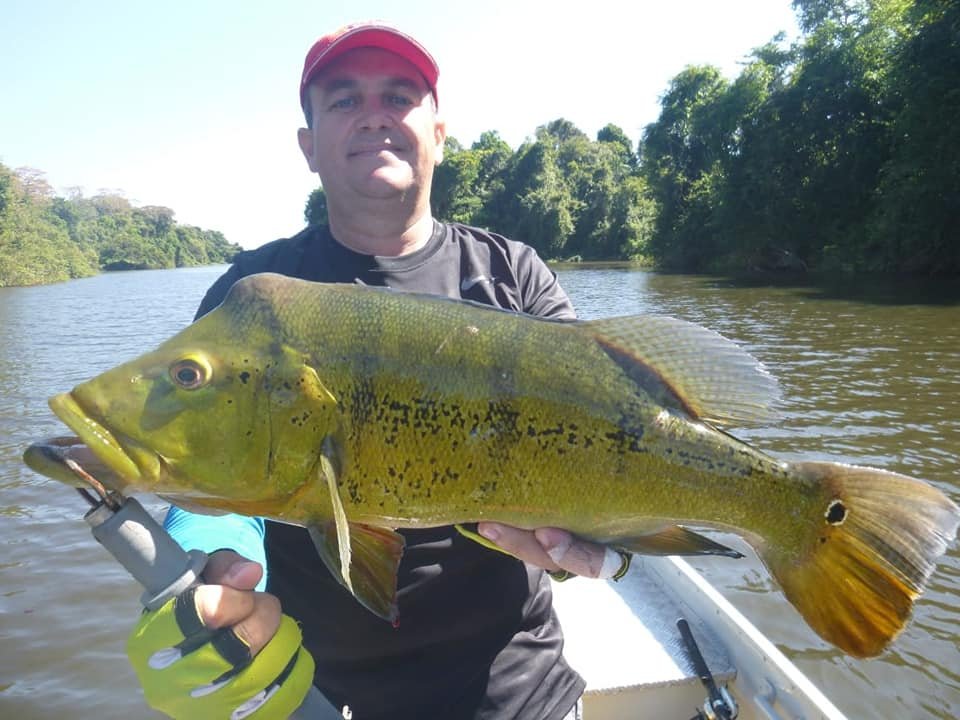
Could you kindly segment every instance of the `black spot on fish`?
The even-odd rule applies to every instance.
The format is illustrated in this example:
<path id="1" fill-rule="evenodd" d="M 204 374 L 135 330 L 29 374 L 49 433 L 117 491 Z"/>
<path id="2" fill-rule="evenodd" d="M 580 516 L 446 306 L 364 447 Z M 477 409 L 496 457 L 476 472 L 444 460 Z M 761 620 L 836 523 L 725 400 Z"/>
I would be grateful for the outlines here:
<path id="1" fill-rule="evenodd" d="M 840 525 L 845 521 L 847 514 L 847 510 L 844 504 L 841 500 L 833 500 L 829 506 L 825 516 L 828 523 L 832 525 Z"/>
<path id="2" fill-rule="evenodd" d="M 412 426 L 422 438 L 431 435 L 437 435 L 445 429 L 440 415 L 449 416 L 449 410 L 444 409 L 434 398 L 414 398 L 413 422 Z"/>
<path id="3" fill-rule="evenodd" d="M 250 378 L 250 373 L 246 371 L 244 371 L 240 373 L 239 377 L 242 383 L 246 385 Z"/>
<path id="4" fill-rule="evenodd" d="M 488 451 L 492 459 L 500 463 L 505 463 L 509 462 L 512 450 L 520 440 L 523 434 L 519 427 L 520 412 L 507 400 L 493 400 L 488 403 L 487 411 L 483 419 L 477 418 L 476 430 L 472 431 L 485 436 L 489 435 L 490 442 L 488 446 Z"/>
<path id="5" fill-rule="evenodd" d="M 640 436 L 622 429 L 617 431 L 605 433 L 605 437 L 612 443 L 615 451 L 619 454 L 626 454 L 629 452 L 641 453 L 646 451 L 639 445 Z"/>
<path id="6" fill-rule="evenodd" d="M 347 487 L 346 487 L 348 495 L 352 503 L 356 505 L 363 503 L 363 497 L 359 490 L 359 486 L 355 479 L 352 481 L 347 483 Z"/>
<path id="7" fill-rule="evenodd" d="M 360 378 L 353 386 L 350 393 L 348 406 L 352 421 L 355 427 L 362 427 L 371 421 L 377 404 L 375 390 L 372 380 L 368 378 Z"/>

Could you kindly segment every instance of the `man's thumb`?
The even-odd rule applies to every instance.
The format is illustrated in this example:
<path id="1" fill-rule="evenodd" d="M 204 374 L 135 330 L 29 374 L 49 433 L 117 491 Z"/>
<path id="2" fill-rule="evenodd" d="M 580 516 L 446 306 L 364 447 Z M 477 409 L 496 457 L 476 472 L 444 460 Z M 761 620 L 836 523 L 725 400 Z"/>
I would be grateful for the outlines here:
<path id="1" fill-rule="evenodd" d="M 218 550 L 211 555 L 203 572 L 205 583 L 225 585 L 240 590 L 251 590 L 256 587 L 263 575 L 263 567 L 258 563 L 248 559 L 232 550 Z"/>

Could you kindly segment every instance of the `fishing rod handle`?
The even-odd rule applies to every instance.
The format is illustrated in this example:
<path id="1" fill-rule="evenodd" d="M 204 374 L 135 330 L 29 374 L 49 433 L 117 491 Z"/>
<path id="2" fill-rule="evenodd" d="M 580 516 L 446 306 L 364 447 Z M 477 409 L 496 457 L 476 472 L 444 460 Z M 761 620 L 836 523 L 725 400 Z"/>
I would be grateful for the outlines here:
<path id="1" fill-rule="evenodd" d="M 109 551 L 145 590 L 141 598 L 142 605 L 149 610 L 155 610 L 187 589 L 202 582 L 202 573 L 207 561 L 207 554 L 198 550 L 185 551 L 136 499 L 131 497 L 125 499 L 118 509 L 113 509 L 103 502 L 84 516 L 98 542 Z M 311 686 L 301 705 L 290 716 L 290 720 L 343 720 L 343 716 L 320 692 L 315 686 Z"/>

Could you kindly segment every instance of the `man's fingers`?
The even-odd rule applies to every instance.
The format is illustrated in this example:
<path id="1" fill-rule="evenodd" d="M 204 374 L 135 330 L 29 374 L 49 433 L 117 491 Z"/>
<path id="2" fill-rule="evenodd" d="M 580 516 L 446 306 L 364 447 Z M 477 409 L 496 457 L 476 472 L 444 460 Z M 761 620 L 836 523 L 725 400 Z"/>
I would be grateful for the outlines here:
<path id="1" fill-rule="evenodd" d="M 533 532 L 497 523 L 483 522 L 478 524 L 478 533 L 496 544 L 505 551 L 523 561 L 549 571 L 555 571 L 563 568 L 551 559 L 546 549 L 538 540 Z"/>
<path id="2" fill-rule="evenodd" d="M 604 568 L 604 563 L 608 550 L 605 546 L 577 539 L 568 532 L 554 528 L 538 528 L 533 534 L 538 542 L 544 549 L 554 563 L 561 569 L 579 576 L 594 578 L 600 577 Z"/>
<path id="3" fill-rule="evenodd" d="M 254 611 L 256 602 L 255 593 L 248 591 L 241 591 L 222 585 L 199 585 L 194 591 L 194 602 L 200 621 L 205 627 L 217 629 L 231 626 L 245 619 Z"/>
<path id="4" fill-rule="evenodd" d="M 204 625 L 211 628 L 231 628 L 236 636 L 248 645 L 251 655 L 256 655 L 275 634 L 280 624 L 281 610 L 279 600 L 273 595 L 253 591 L 264 573 L 259 563 L 251 561 L 231 550 L 222 550 L 211 554 L 203 574 L 207 584 L 197 587 L 194 597 L 199 618 Z"/>
<path id="5" fill-rule="evenodd" d="M 233 625 L 233 632 L 248 645 L 251 655 L 255 656 L 273 637 L 279 628 L 282 616 L 280 602 L 275 596 L 265 593 L 254 593 L 255 604 L 253 612 L 244 619 Z"/>
<path id="6" fill-rule="evenodd" d="M 614 573 L 620 565 L 620 555 L 602 545 L 578 539 L 568 532 L 557 528 L 539 528 L 534 532 L 496 523 L 484 522 L 477 525 L 479 533 L 522 561 L 535 565 L 549 571 L 565 570 L 575 575 L 594 578 L 612 576 L 609 565 L 614 564 Z"/>
<path id="7" fill-rule="evenodd" d="M 281 610 L 279 600 L 271 594 L 241 591 L 222 585 L 202 585 L 197 587 L 194 593 L 194 600 L 200 620 L 207 628 L 230 628 L 249 648 L 251 655 L 256 655 L 275 634 L 280 624 Z"/>

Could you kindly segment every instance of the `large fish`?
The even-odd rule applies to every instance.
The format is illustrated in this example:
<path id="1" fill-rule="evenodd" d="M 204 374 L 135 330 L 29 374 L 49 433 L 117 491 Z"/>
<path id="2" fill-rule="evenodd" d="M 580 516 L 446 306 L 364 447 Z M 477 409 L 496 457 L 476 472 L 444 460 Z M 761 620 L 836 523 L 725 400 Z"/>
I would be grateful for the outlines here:
<path id="1" fill-rule="evenodd" d="M 770 457 L 716 428 L 729 422 L 769 420 L 777 386 L 753 358 L 714 332 L 667 317 L 641 316 L 570 323 L 547 321 L 458 301 L 348 285 L 325 285 L 264 273 L 237 282 L 222 305 L 154 350 L 51 399 L 52 409 L 131 490 L 153 491 L 185 506 L 258 515 L 307 526 L 330 570 L 369 608 L 387 619 L 396 619 L 396 573 L 404 540 L 394 529 L 494 520 L 525 528 L 556 526 L 588 539 L 641 554 L 737 554 L 689 528 L 717 528 L 737 532 L 751 544 L 804 618 L 822 637 L 853 656 L 877 655 L 902 630 L 914 602 L 958 528 L 960 510 L 942 492 L 923 481 L 881 470 L 822 462 L 786 462 Z"/>

